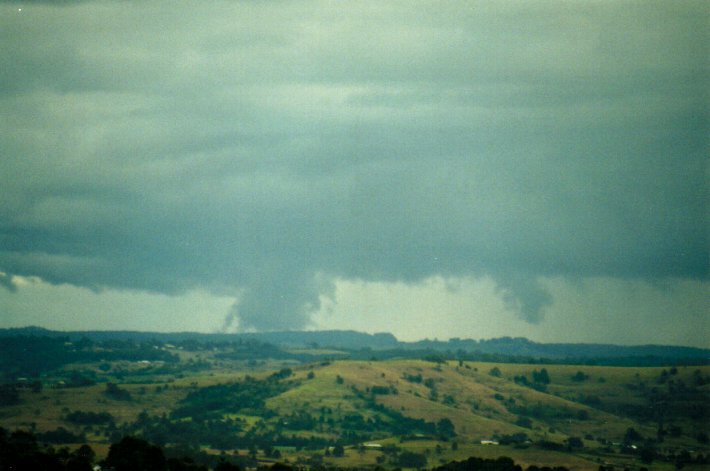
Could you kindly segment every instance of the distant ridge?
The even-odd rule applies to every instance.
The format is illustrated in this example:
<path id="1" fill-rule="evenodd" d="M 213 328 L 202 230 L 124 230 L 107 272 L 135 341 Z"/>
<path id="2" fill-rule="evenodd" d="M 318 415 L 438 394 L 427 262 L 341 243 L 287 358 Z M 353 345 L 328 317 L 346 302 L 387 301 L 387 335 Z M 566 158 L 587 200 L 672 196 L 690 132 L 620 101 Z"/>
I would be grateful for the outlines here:
<path id="1" fill-rule="evenodd" d="M 556 359 L 575 358 L 606 358 L 639 357 L 688 358 L 701 358 L 710 359 L 710 349 L 683 346 L 661 345 L 624 345 L 580 343 L 539 343 L 523 338 L 502 337 L 494 339 L 476 341 L 467 339 L 452 339 L 448 341 L 421 341 L 410 344 L 419 348 L 429 348 L 437 350 L 452 350 L 477 351 L 483 353 Z"/>
<path id="2" fill-rule="evenodd" d="M 28 327 L 0 329 L 0 338 L 14 336 L 33 336 L 66 337 L 72 340 L 87 338 L 97 341 L 113 339 L 119 340 L 177 342 L 188 340 L 208 342 L 227 342 L 243 340 L 252 340 L 292 348 L 331 348 L 351 350 L 366 350 L 381 351 L 388 350 L 441 352 L 453 355 L 469 353 L 555 360 L 574 359 L 584 360 L 606 358 L 653 358 L 710 360 L 710 349 L 682 346 L 660 345 L 646 345 L 630 346 L 607 344 L 561 343 L 539 343 L 523 338 L 505 337 L 485 340 L 461 339 L 455 338 L 447 341 L 425 340 L 414 342 L 402 342 L 390 333 L 371 334 L 348 330 L 259 332 L 255 333 L 210 333 L 178 332 L 172 333 L 128 331 L 55 331 L 33 326 Z"/>
<path id="3" fill-rule="evenodd" d="M 240 339 L 250 339 L 282 346 L 299 347 L 311 347 L 315 346 L 354 349 L 367 348 L 376 349 L 399 348 L 402 344 L 391 333 L 382 333 L 370 334 L 347 330 L 315 331 L 288 331 L 244 333 L 213 333 L 179 332 L 167 333 L 161 332 L 125 331 L 56 331 L 34 326 L 29 327 L 0 329 L 0 338 L 19 335 L 34 336 L 65 337 L 73 339 L 87 338 L 100 341 L 111 339 L 144 341 L 149 340 L 159 340 L 165 342 L 189 340 L 220 341 L 234 341 Z"/>

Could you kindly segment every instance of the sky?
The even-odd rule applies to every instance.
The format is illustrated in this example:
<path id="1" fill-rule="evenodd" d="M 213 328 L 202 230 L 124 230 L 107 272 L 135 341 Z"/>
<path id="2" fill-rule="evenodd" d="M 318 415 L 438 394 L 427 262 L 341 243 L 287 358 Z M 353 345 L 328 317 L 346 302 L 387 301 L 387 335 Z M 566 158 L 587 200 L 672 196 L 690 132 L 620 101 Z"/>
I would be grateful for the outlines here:
<path id="1" fill-rule="evenodd" d="M 709 91 L 708 74 L 710 8 L 702 1 L 311 2 L 307 1 L 86 1 L 0 3 L 0 328 L 33 325 L 62 330 L 114 329 L 218 332 L 331 329 L 390 332 L 402 340 L 520 336 L 547 342 L 655 343 L 710 347 Z"/>

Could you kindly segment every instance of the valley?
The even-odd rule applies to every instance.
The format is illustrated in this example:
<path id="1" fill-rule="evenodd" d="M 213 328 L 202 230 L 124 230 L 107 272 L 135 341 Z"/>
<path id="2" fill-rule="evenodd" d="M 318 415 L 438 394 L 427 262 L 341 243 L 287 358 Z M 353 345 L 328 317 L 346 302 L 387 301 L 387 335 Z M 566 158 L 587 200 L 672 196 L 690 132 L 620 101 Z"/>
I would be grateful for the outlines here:
<path id="1" fill-rule="evenodd" d="M 209 467 L 221 461 L 247 468 L 281 463 L 304 468 L 432 468 L 473 456 L 490 459 L 507 456 L 524 468 L 548 466 L 582 470 L 606 468 L 699 469 L 708 467 L 708 407 L 710 395 L 710 367 L 706 365 L 624 366 L 559 364 L 551 360 L 495 362 L 468 360 L 466 354 L 412 350 L 399 357 L 370 349 L 370 359 L 360 359 L 363 353 L 332 345 L 279 346 L 254 340 L 239 341 L 79 340 L 57 337 L 3 337 L 3 347 L 24 348 L 25 356 L 48 360 L 4 363 L 0 413 L 0 426 L 8 432 L 23 430 L 34 434 L 42 445 L 73 450 L 86 443 L 95 451 L 97 463 L 108 455 L 111 446 L 126 436 L 138 437 L 165 450 L 166 456 L 186 456 Z"/>

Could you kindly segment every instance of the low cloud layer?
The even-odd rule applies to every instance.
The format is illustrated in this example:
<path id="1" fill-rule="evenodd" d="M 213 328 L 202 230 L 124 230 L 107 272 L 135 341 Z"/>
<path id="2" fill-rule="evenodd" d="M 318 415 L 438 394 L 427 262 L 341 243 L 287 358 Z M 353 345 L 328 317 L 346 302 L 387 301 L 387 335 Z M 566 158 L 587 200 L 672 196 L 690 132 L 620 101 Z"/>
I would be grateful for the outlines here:
<path id="1" fill-rule="evenodd" d="M 304 328 L 337 279 L 413 283 L 433 277 L 492 277 L 509 307 L 529 322 L 539 322 L 555 299 L 541 279 L 708 280 L 707 9 L 703 2 L 608 3 L 573 6 L 565 2 L 415 4 L 405 3 L 247 3 L 85 2 L 60 5 L 0 3 L 0 273 L 0 285 L 13 289 L 10 276 L 36 276 L 51 283 L 102 289 L 131 289 L 176 295 L 196 288 L 239 299 L 223 327 L 256 330 Z"/>

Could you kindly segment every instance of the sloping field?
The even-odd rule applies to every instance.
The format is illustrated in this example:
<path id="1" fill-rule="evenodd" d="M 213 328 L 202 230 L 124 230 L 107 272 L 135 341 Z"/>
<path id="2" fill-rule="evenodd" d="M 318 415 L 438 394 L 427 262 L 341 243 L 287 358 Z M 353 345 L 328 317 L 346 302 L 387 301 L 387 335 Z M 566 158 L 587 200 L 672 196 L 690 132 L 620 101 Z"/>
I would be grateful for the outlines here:
<path id="1" fill-rule="evenodd" d="M 710 395 L 710 367 L 645 368 L 554 365 L 501 364 L 457 361 L 439 362 L 416 360 L 359 361 L 333 360 L 269 370 L 233 370 L 224 364 L 172 378 L 129 375 L 116 386 L 130 395 L 130 400 L 119 400 L 107 393 L 108 383 L 73 388 L 47 387 L 41 392 L 20 391 L 21 404 L 0 407 L 0 426 L 8 429 L 25 428 L 41 433 L 62 427 L 82 436 L 98 450 L 123 433 L 160 437 L 167 443 L 192 439 L 188 431 L 175 438 L 169 431 L 171 426 L 193 424 L 201 430 L 219 425 L 221 431 L 205 435 L 194 444 L 216 453 L 231 447 L 246 454 L 247 443 L 271 443 L 291 460 L 307 460 L 337 442 L 345 445 L 343 456 L 323 456 L 324 462 L 347 467 L 396 463 L 397 452 L 408 451 L 425 455 L 430 466 L 471 456 L 489 457 L 510 456 L 523 465 L 564 465 L 572 469 L 598 469 L 600 463 L 633 464 L 639 459 L 629 447 L 636 449 L 650 444 L 667 453 L 709 454 L 710 448 L 697 437 L 708 434 L 708 407 Z M 71 412 L 111 413 L 114 424 L 87 426 L 67 420 Z M 264 400 L 240 404 L 247 387 Z M 381 446 L 396 450 L 389 456 Z M 275 458 L 263 455 L 264 463 Z M 297 446 L 296 439 L 306 440 Z"/>

